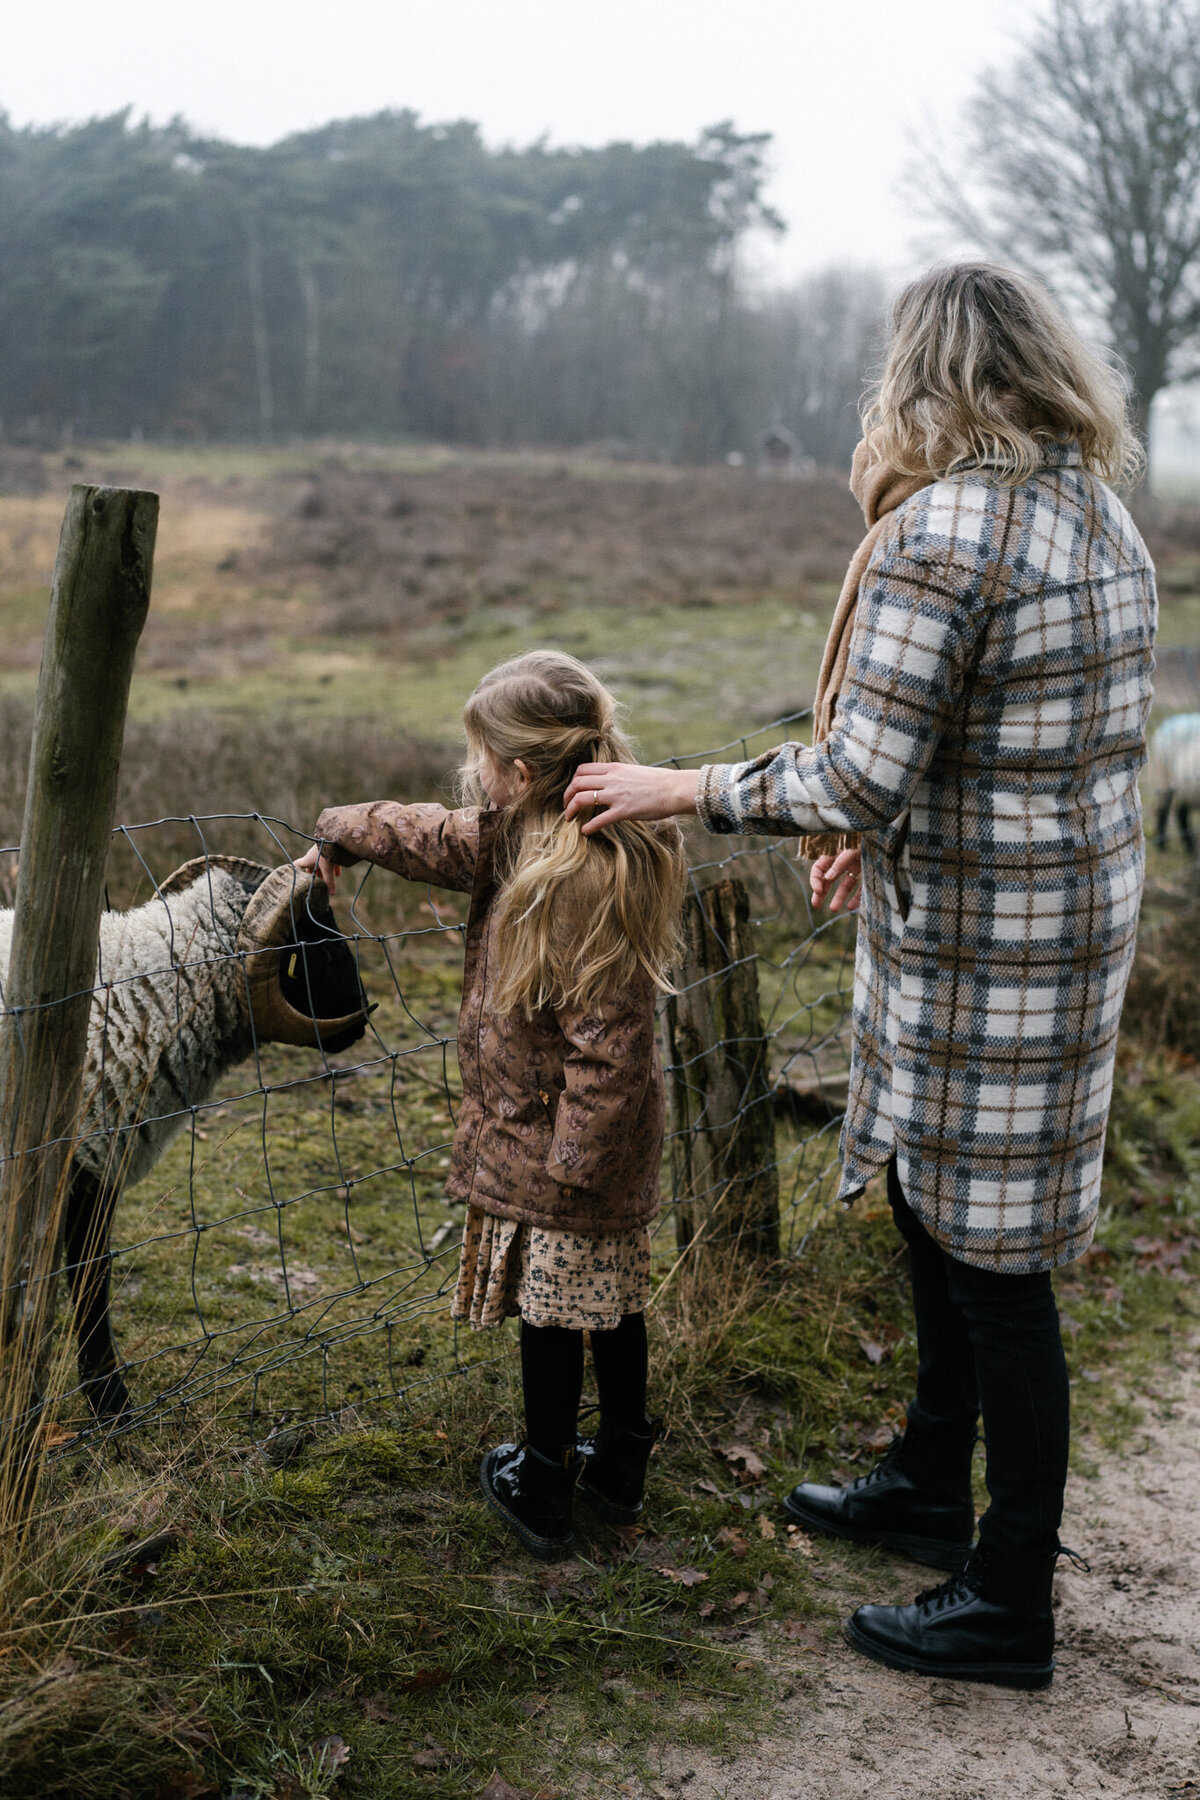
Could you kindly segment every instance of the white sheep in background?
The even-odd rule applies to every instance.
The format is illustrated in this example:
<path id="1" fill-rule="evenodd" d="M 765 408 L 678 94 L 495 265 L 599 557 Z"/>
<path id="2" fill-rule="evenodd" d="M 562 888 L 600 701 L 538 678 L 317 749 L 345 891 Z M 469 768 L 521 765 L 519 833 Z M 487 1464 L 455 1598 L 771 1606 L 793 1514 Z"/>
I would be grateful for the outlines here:
<path id="1" fill-rule="evenodd" d="M 221 1078 L 265 1041 L 318 1047 L 335 1053 L 361 1038 L 369 1015 L 353 951 L 336 927 L 324 883 L 288 864 L 273 870 L 239 858 L 196 858 L 162 883 L 154 899 L 126 913 L 105 913 L 101 919 L 95 993 L 90 1014 L 81 1117 L 71 1159 L 63 1238 L 74 1306 L 81 1384 L 93 1410 L 100 1417 L 118 1417 L 131 1406 L 114 1345 L 109 1314 L 110 1230 L 116 1204 L 124 1187 L 143 1178 Z M 0 971 L 7 976 L 14 913 L 0 910 Z"/>
<path id="2" fill-rule="evenodd" d="M 1197 847 L 1190 819 L 1190 808 L 1200 805 L 1200 713 L 1181 713 L 1170 717 L 1154 731 L 1150 739 L 1148 757 L 1148 779 L 1157 803 L 1155 842 L 1160 850 L 1166 850 L 1171 810 L 1174 806 L 1184 846 L 1190 855 L 1195 855 Z"/>

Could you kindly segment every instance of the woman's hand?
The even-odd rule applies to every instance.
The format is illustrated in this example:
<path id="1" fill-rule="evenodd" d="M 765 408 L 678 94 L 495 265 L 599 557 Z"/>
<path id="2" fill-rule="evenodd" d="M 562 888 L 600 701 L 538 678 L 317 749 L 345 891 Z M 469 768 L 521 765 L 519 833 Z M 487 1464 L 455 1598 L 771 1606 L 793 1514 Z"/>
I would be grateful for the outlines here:
<path id="1" fill-rule="evenodd" d="M 337 882 L 342 872 L 341 865 L 331 861 L 325 853 L 325 847 L 318 843 L 314 843 L 302 858 L 296 859 L 294 865 L 297 870 L 306 872 L 313 871 L 324 883 L 331 897 L 336 894 Z"/>
<path id="2" fill-rule="evenodd" d="M 581 829 L 586 836 L 624 819 L 654 820 L 695 812 L 699 771 L 649 767 L 641 764 L 611 763 L 580 764 L 563 798 L 567 818 L 586 815 Z"/>
<path id="3" fill-rule="evenodd" d="M 820 907 L 828 897 L 830 913 L 837 913 L 844 905 L 849 912 L 858 910 L 861 898 L 861 852 L 857 848 L 840 851 L 836 856 L 824 855 L 814 861 L 809 873 L 814 907 Z"/>

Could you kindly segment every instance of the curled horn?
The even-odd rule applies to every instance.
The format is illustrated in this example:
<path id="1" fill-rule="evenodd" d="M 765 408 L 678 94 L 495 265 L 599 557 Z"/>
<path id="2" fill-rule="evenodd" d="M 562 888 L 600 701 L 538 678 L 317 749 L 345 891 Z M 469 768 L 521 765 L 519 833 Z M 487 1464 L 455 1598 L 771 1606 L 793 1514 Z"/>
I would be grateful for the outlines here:
<path id="1" fill-rule="evenodd" d="M 244 959 L 253 1024 L 259 1039 L 318 1049 L 343 1033 L 364 1025 L 369 1011 L 364 1006 L 338 1018 L 318 1019 L 293 1007 L 284 997 L 280 980 L 283 949 L 300 941 L 297 921 L 309 911 L 319 917 L 330 910 L 326 885 L 314 875 L 285 864 L 271 871 L 249 901 L 238 935 L 237 948 Z"/>
<path id="2" fill-rule="evenodd" d="M 157 892 L 163 896 L 183 892 L 212 868 L 223 870 L 247 887 L 258 887 L 271 872 L 268 866 L 243 858 L 220 855 L 209 855 L 191 859 L 157 884 Z"/>

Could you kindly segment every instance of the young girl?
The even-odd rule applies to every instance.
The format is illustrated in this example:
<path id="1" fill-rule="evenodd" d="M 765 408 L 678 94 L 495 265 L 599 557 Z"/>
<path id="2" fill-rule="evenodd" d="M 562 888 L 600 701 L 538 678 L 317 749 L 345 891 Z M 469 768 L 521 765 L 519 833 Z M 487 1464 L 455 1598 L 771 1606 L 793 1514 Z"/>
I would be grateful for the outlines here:
<path id="1" fill-rule="evenodd" d="M 573 1490 L 584 1463 L 579 1492 L 610 1523 L 638 1518 L 654 1428 L 646 1413 L 647 1354 L 644 1309 L 649 1291 L 649 1224 L 657 1212 L 665 1103 L 654 1030 L 654 1002 L 673 957 L 685 872 L 678 829 L 634 822 L 590 839 L 563 813 L 563 796 L 579 763 L 634 761 L 611 695 L 580 661 L 558 652 L 534 651 L 499 666 L 483 679 L 463 710 L 469 757 L 460 775 L 463 809 L 381 802 L 326 809 L 301 867 L 317 867 L 332 891 L 342 866 L 366 859 L 415 880 L 471 893 L 457 1050 L 463 1089 L 446 1189 L 468 1205 L 453 1317 L 484 1329 L 519 1313 L 526 1430 L 523 1444 L 504 1443 L 484 1456 L 480 1476 L 484 1496 L 533 1554 L 547 1560 L 570 1548 Z M 601 1423 L 591 1455 L 581 1458 L 575 1441 L 586 1331 L 590 1332 Z"/>

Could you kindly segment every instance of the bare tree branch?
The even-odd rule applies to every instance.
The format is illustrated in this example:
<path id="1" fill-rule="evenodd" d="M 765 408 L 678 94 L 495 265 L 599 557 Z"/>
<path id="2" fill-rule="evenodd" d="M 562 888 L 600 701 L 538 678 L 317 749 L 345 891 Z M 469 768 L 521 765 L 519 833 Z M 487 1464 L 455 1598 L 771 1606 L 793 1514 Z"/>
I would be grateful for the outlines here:
<path id="1" fill-rule="evenodd" d="M 1052 0 L 1049 13 L 1010 68 L 986 73 L 967 109 L 954 172 L 932 157 L 911 171 L 908 184 L 927 214 L 987 253 L 1036 271 L 1095 320 L 1129 369 L 1137 414 L 1144 433 L 1153 397 L 1169 382 L 1194 378 L 1200 329 L 1200 0 Z"/>

